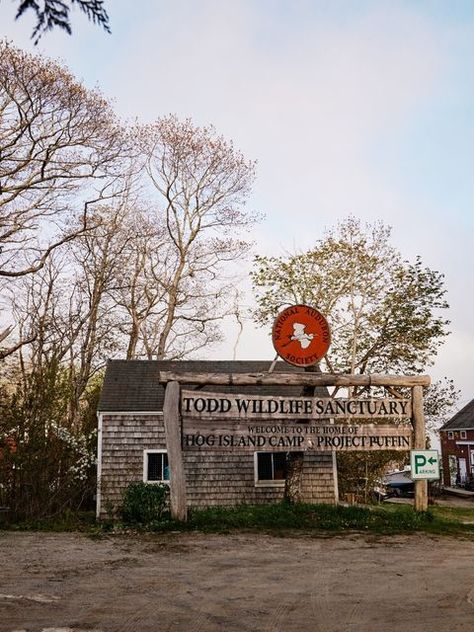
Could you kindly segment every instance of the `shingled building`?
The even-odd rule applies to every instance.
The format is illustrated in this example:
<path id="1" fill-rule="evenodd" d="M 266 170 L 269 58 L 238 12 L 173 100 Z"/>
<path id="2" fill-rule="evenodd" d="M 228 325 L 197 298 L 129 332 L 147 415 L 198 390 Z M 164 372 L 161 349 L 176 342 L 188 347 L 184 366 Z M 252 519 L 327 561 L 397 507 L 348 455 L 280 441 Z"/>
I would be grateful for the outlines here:
<path id="1" fill-rule="evenodd" d="M 209 373 L 251 373 L 268 371 L 270 363 L 251 361 L 171 361 L 113 360 L 108 362 L 99 408 L 97 515 L 101 518 L 118 513 L 123 492 L 131 482 L 140 481 L 155 483 L 168 481 L 170 476 L 163 420 L 164 387 L 159 383 L 159 371 L 175 371 Z M 204 451 L 186 450 L 183 454 L 189 507 L 228 506 L 244 503 L 251 504 L 276 502 L 283 498 L 286 472 L 286 456 L 284 452 L 254 452 L 217 448 Z M 334 453 L 304 453 L 301 494 L 305 502 L 337 503 L 337 472 Z M 223 393 L 293 396 L 302 395 L 301 387 L 289 386 L 204 386 L 199 389 Z M 274 371 L 300 370 L 280 361 L 275 367 Z M 315 394 L 325 396 L 327 391 L 319 389 Z"/>

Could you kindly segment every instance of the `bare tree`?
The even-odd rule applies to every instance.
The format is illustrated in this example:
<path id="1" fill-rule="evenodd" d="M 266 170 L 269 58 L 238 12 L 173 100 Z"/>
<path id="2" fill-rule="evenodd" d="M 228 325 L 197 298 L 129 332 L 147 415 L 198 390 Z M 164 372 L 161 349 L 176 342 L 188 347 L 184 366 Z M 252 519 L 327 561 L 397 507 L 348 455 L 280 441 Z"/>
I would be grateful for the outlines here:
<path id="1" fill-rule="evenodd" d="M 80 401 L 90 380 L 96 371 L 102 367 L 107 357 L 113 354 L 121 342 L 115 307 L 109 294 L 116 277 L 114 272 L 127 239 L 122 229 L 123 216 L 127 211 L 126 202 L 112 207 L 96 208 L 94 218 L 95 228 L 60 249 L 56 249 L 38 273 L 21 277 L 12 293 L 11 302 L 18 326 L 19 340 L 30 340 L 29 350 L 20 352 L 21 363 L 25 368 L 24 373 L 37 372 L 53 361 L 65 368 L 69 383 L 69 395 L 68 416 L 71 424 L 78 414 Z"/>
<path id="2" fill-rule="evenodd" d="M 249 251 L 250 242 L 240 236 L 244 231 L 246 237 L 257 216 L 247 211 L 245 205 L 254 177 L 255 164 L 247 160 L 227 141 L 217 135 L 212 127 L 196 127 L 190 120 L 180 121 L 171 115 L 136 131 L 141 151 L 145 158 L 145 169 L 157 198 L 158 217 L 163 216 L 168 240 L 166 261 L 160 281 L 161 287 L 164 292 L 162 318 L 154 321 L 151 333 L 156 343 L 147 353 L 159 359 L 173 355 L 181 356 L 199 348 L 219 335 L 218 322 L 229 310 L 229 294 L 231 282 L 225 279 L 225 270 L 229 263 L 236 262 Z"/>
<path id="3" fill-rule="evenodd" d="M 12 278 L 39 271 L 53 251 L 90 228 L 90 208 L 95 204 L 112 198 L 123 183 L 122 174 L 127 172 L 129 152 L 124 131 L 117 121 L 107 101 L 96 91 L 88 90 L 75 80 L 65 68 L 54 62 L 23 52 L 4 42 L 0 42 L 0 276 Z"/>
<path id="4" fill-rule="evenodd" d="M 121 249 L 116 255 L 116 263 L 114 271 L 114 281 L 109 293 L 118 314 L 117 326 L 122 336 L 127 359 L 143 356 L 144 332 L 145 321 L 162 319 L 164 291 L 163 282 L 166 266 L 166 255 L 168 248 L 166 231 L 161 223 L 151 221 L 139 200 L 135 199 L 132 207 L 124 218 L 121 228 Z"/>
<path id="5" fill-rule="evenodd" d="M 34 341 L 35 337 L 34 335 L 28 338 L 18 340 L 12 344 L 8 346 L 1 346 L 1 343 L 8 338 L 14 329 L 14 325 L 10 325 L 4 329 L 0 333 L 0 360 L 2 360 L 13 354 L 17 351 L 24 345 L 29 344 Z"/>
<path id="6" fill-rule="evenodd" d="M 23 276 L 10 291 L 11 311 L 17 325 L 16 327 L 19 341 L 30 341 L 26 351 L 23 344 L 19 344 L 19 363 L 23 380 L 31 370 L 41 371 L 45 363 L 49 362 L 52 357 L 59 362 L 65 354 L 63 332 L 59 324 L 63 314 L 63 306 L 62 300 L 64 296 L 60 268 L 60 255 L 56 252 L 54 256 L 50 257 L 38 274 Z"/>
<path id="7" fill-rule="evenodd" d="M 101 207 L 96 209 L 95 220 L 96 227 L 93 231 L 85 233 L 75 240 L 68 250 L 72 254 L 74 281 L 65 320 L 65 338 L 68 342 L 68 351 L 71 382 L 70 415 L 72 419 L 77 414 L 80 400 L 91 378 L 97 370 L 103 366 L 107 357 L 113 354 L 120 343 L 117 334 L 117 319 L 114 313 L 114 306 L 108 295 L 114 282 L 114 275 L 126 238 L 122 230 L 123 218 L 127 211 L 126 199 L 112 207 Z"/>

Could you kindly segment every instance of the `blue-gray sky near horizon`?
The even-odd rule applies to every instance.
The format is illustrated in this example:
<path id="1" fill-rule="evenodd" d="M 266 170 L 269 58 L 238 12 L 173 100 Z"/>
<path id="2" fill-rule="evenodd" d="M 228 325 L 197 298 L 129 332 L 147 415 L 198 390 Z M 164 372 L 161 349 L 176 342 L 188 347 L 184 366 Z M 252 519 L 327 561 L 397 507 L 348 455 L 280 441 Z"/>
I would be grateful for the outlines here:
<path id="1" fill-rule="evenodd" d="M 267 216 L 255 232 L 256 252 L 275 255 L 310 247 L 326 228 L 350 214 L 368 221 L 380 219 L 393 226 L 393 242 L 408 260 L 419 254 L 425 264 L 446 274 L 452 334 L 441 350 L 431 375 L 452 377 L 462 392 L 462 404 L 474 396 L 470 366 L 474 350 L 473 312 L 474 308 L 474 179 L 471 175 L 474 155 L 474 3 L 469 0 L 379 0 L 140 0 L 107 0 L 112 36 L 87 22 L 76 10 L 73 14 L 73 37 L 57 31 L 44 36 L 36 48 L 31 42 L 32 19 L 14 20 L 16 2 L 0 0 L 0 33 L 21 47 L 60 59 L 89 87 L 98 86 L 122 117 L 147 121 L 167 113 L 189 116 L 198 124 L 212 124 L 250 158 L 258 159 L 258 175 L 250 205 Z M 266 332 L 256 331 L 248 321 L 237 347 L 237 358 L 273 359 L 274 352 Z M 230 357 L 238 330 L 230 325 L 227 342 L 214 352 L 214 357 Z"/>

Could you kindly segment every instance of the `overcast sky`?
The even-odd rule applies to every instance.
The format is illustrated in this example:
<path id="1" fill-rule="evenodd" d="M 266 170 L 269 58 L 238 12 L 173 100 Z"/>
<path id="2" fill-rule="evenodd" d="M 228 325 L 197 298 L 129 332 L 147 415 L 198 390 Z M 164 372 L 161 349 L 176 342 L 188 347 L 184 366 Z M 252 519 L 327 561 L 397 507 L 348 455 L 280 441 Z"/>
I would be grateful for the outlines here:
<path id="1" fill-rule="evenodd" d="M 472 362 L 474 354 L 473 312 L 474 308 L 474 177 L 474 4 L 471 0 L 391 1 L 335 0 L 151 0 L 107 0 L 113 35 L 108 35 L 74 11 L 72 38 L 60 32 L 45 35 L 35 51 L 61 59 L 88 87 L 99 86 L 122 117 L 147 121 L 168 113 L 189 116 L 198 124 L 212 124 L 250 158 L 258 160 L 258 177 L 250 205 L 267 217 L 255 232 L 256 252 L 277 255 L 310 247 L 337 220 L 353 214 L 367 221 L 381 219 L 393 226 L 393 242 L 408 260 L 419 254 L 425 264 L 446 274 L 452 334 L 442 349 L 431 373 L 433 377 L 451 376 L 462 391 L 462 404 L 474 397 Z M 0 33 L 20 47 L 31 50 L 31 20 L 13 21 L 17 1 L 0 0 Z M 237 348 L 237 359 L 273 359 L 274 352 L 266 332 L 256 332 L 249 322 Z M 231 358 L 237 332 L 230 327 L 227 342 L 212 357 Z"/>

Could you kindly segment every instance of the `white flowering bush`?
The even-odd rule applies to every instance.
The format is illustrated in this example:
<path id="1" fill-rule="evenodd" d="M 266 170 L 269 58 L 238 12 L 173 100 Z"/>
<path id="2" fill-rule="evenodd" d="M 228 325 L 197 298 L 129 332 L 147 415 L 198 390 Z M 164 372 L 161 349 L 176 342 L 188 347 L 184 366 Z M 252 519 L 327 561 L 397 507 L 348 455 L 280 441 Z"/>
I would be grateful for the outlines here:
<path id="1" fill-rule="evenodd" d="M 52 364 L 26 376 L 19 376 L 18 382 L 10 382 L 8 389 L 0 388 L 0 505 L 8 507 L 16 520 L 27 520 L 56 517 L 63 513 L 83 509 L 92 509 L 96 483 L 96 446 L 97 436 L 95 408 L 95 397 L 81 403 L 81 409 L 70 415 L 70 392 L 68 374 L 62 368 Z"/>
<path id="2" fill-rule="evenodd" d="M 95 451 L 91 446 L 96 443 L 97 437 L 97 430 L 95 429 L 87 435 L 74 436 L 67 428 L 58 425 L 53 421 L 50 427 L 58 439 L 63 442 L 65 448 L 70 452 L 72 459 L 67 472 L 75 481 L 85 481 L 89 476 L 92 468 L 96 467 L 96 456 Z"/>

